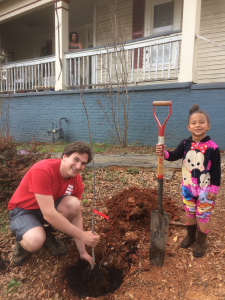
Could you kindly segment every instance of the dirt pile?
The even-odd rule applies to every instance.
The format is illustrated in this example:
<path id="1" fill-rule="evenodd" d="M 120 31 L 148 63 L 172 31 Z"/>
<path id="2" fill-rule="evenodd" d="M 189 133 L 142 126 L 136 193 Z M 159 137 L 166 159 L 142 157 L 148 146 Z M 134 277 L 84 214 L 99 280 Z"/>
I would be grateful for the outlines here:
<path id="1" fill-rule="evenodd" d="M 148 254 L 146 250 L 144 252 L 141 248 L 142 241 L 149 242 L 150 232 L 150 226 L 151 210 L 158 210 L 158 190 L 142 189 L 136 187 L 132 187 L 113 196 L 112 198 L 105 200 L 107 209 L 102 212 L 109 216 L 109 221 L 102 220 L 96 224 L 96 230 L 101 236 L 102 243 L 95 248 L 96 264 L 104 267 L 108 270 L 109 274 L 121 272 L 120 276 L 109 278 L 110 292 L 118 288 L 122 282 L 122 277 L 129 273 L 132 268 L 134 269 L 139 260 L 139 256 L 144 258 L 148 258 Z M 96 296 L 95 292 L 93 293 L 93 288 L 87 281 L 87 275 L 82 285 L 81 275 L 83 271 L 79 262 L 78 265 L 72 266 L 65 270 L 64 274 L 64 284 L 74 291 L 78 296 Z M 163 210 L 169 214 L 172 220 L 178 219 L 177 214 L 178 208 L 173 200 L 163 196 Z M 88 249 L 89 254 L 91 254 L 91 249 Z M 106 292 L 105 290 L 102 293 L 103 296 Z M 77 284 L 79 282 L 79 288 Z M 100 296 L 98 291 L 98 296 Z"/>
<path id="2" fill-rule="evenodd" d="M 103 212 L 109 216 L 109 222 L 105 223 L 99 228 L 99 232 L 105 233 L 103 238 L 106 238 L 108 243 L 113 243 L 114 238 L 115 236 L 117 241 L 123 241 L 128 243 L 130 241 L 133 245 L 137 240 L 135 234 L 135 230 L 141 230 L 141 228 L 145 228 L 146 230 L 150 230 L 150 226 L 151 210 L 158 210 L 158 191 L 150 189 L 142 189 L 135 187 L 131 188 L 123 191 L 115 195 L 111 198 L 106 200 L 107 205 L 107 209 Z M 171 220 L 178 220 L 177 214 L 178 208 L 173 200 L 167 197 L 163 197 L 163 210 L 169 214 Z"/>

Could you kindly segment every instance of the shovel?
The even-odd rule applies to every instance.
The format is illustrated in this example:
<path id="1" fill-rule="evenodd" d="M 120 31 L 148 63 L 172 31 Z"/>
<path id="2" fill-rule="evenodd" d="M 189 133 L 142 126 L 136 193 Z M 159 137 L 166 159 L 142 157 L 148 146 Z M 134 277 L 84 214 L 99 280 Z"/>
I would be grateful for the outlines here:
<path id="1" fill-rule="evenodd" d="M 163 179 L 164 157 L 163 152 L 158 155 L 158 211 L 151 211 L 150 239 L 150 250 L 149 254 L 150 264 L 156 265 L 162 267 L 164 263 L 165 250 L 169 224 L 170 215 L 164 212 L 162 207 L 163 185 Z M 153 101 L 153 114 L 158 124 L 159 133 L 158 136 L 158 144 L 164 145 L 164 136 L 165 126 L 171 114 L 172 105 L 172 101 Z M 170 106 L 169 113 L 162 126 L 155 114 L 155 106 Z"/>

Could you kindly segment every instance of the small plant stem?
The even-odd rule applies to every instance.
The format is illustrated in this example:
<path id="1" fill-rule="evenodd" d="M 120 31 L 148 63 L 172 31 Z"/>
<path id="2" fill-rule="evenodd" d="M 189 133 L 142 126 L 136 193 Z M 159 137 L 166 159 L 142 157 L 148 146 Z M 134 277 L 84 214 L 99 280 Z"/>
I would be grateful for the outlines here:
<path id="1" fill-rule="evenodd" d="M 91 152 L 92 150 L 92 142 L 90 126 L 88 114 L 87 110 L 83 97 L 83 89 L 80 89 L 80 98 L 85 110 L 86 115 L 88 124 L 89 134 L 90 138 L 90 142 Z M 95 175 L 94 160 L 92 160 L 93 170 L 93 209 L 95 209 Z M 93 269 L 95 264 L 95 256 L 94 249 L 92 246 L 92 264 L 91 269 Z M 94 235 L 94 226 L 95 216 L 93 211 L 92 216 L 92 232 Z"/>

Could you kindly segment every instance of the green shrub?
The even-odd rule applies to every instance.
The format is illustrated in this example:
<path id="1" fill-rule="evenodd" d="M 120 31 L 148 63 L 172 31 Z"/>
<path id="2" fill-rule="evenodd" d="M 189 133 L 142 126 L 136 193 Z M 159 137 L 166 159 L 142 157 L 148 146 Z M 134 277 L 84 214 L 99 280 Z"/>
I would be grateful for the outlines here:
<path id="1" fill-rule="evenodd" d="M 7 292 L 5 293 L 11 292 L 9 293 L 14 293 L 17 289 L 22 283 L 21 281 L 17 281 L 14 277 L 13 279 L 11 279 L 7 285 Z"/>
<path id="2" fill-rule="evenodd" d="M 23 177 L 31 166 L 35 163 L 45 158 L 50 158 L 50 154 L 44 152 L 40 152 L 40 149 L 33 140 L 30 144 L 30 149 L 17 150 L 17 144 L 10 134 L 5 137 L 0 139 L 0 201 L 9 201 L 12 195 L 18 186 Z"/>
<path id="3" fill-rule="evenodd" d="M 137 168 L 128 168 L 127 171 L 128 174 L 139 174 L 139 169 Z"/>

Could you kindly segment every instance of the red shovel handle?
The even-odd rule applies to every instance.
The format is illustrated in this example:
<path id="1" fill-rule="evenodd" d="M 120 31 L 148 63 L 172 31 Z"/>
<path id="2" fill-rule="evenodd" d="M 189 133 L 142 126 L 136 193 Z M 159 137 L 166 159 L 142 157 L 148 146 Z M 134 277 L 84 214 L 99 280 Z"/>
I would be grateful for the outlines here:
<path id="1" fill-rule="evenodd" d="M 172 106 L 172 101 L 154 101 L 153 104 L 153 114 L 158 124 L 159 132 L 159 136 L 164 136 L 165 127 L 166 123 L 168 120 L 171 114 Z M 166 119 L 163 124 L 164 125 L 161 125 L 155 113 L 155 106 L 170 106 L 169 114 L 168 115 Z"/>
<path id="2" fill-rule="evenodd" d="M 163 145 L 164 145 L 164 135 L 166 122 L 167 122 L 171 114 L 172 106 L 172 101 L 154 101 L 153 104 L 153 114 L 158 124 L 159 133 L 158 134 L 158 144 Z M 163 124 L 164 125 L 161 125 L 155 113 L 155 106 L 170 106 L 169 113 L 166 119 Z M 163 179 L 163 175 L 164 171 L 163 172 L 164 166 L 164 160 L 163 151 L 161 155 L 160 153 L 158 156 L 158 177 L 159 179 Z"/>

